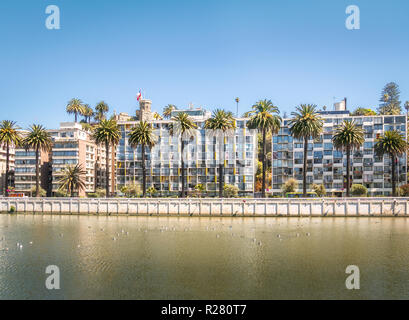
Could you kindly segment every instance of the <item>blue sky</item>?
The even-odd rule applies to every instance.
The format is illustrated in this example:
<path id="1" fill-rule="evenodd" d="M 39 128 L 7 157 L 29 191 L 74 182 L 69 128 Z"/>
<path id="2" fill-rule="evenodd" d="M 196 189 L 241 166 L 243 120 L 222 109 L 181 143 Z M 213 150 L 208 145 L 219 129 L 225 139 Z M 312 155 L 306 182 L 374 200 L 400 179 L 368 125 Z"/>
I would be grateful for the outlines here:
<path id="1" fill-rule="evenodd" d="M 60 122 L 73 119 L 64 112 L 67 101 L 76 96 L 92 106 L 104 99 L 112 110 L 133 114 L 137 106 L 135 97 L 140 88 L 153 103 L 153 109 L 159 111 L 168 103 L 183 107 L 190 103 L 210 109 L 223 108 L 235 111 L 234 97 L 240 97 L 240 113 L 247 111 L 256 100 L 269 98 L 284 112 L 290 113 L 297 104 L 304 103 L 332 106 L 335 97 L 338 101 L 348 96 L 350 107 L 377 107 L 381 91 L 386 82 L 395 81 L 400 85 L 402 101 L 409 100 L 409 0 L 382 1 L 364 0 L 285 0 L 148 0 L 1 0 L 0 5 L 0 97 L 1 119 L 14 119 L 24 128 L 33 122 L 43 124 L 49 128 L 56 128 Z M 45 26 L 45 8 L 50 4 L 58 5 L 61 11 L 61 30 L 48 30 Z M 345 28 L 346 7 L 351 4 L 359 5 L 361 12 L 361 29 L 352 31 Z"/>

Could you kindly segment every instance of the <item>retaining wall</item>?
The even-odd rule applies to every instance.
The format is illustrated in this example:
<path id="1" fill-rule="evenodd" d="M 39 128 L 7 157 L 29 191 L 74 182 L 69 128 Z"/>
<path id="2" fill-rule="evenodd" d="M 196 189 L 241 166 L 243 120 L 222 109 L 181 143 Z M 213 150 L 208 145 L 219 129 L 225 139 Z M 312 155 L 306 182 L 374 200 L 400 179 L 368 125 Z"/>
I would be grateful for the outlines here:
<path id="1" fill-rule="evenodd" d="M 12 207 L 16 208 L 17 213 L 52 214 L 64 214 L 137 215 L 208 216 L 355 216 L 409 216 L 409 198 L 354 198 L 342 199 L 336 198 L 314 199 L 196 199 L 126 199 L 122 198 L 114 199 L 50 198 L 0 198 L 0 212 L 7 213 Z"/>

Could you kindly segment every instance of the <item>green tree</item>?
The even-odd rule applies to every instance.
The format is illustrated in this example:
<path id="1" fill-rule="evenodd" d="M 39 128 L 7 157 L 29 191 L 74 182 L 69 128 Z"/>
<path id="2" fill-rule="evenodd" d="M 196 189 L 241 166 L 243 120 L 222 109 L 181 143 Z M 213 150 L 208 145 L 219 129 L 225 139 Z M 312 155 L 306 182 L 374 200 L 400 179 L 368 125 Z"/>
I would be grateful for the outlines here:
<path id="1" fill-rule="evenodd" d="M 350 115 L 355 116 L 372 116 L 377 115 L 377 113 L 371 109 L 367 108 L 358 108 Z"/>
<path id="2" fill-rule="evenodd" d="M 379 113 L 379 114 L 384 115 L 397 115 L 401 113 L 401 109 L 400 92 L 399 87 L 396 83 L 392 82 L 388 83 L 388 85 L 387 83 L 382 92 L 380 100 Z"/>
<path id="3" fill-rule="evenodd" d="M 304 140 L 303 172 L 303 196 L 306 197 L 307 193 L 307 183 L 306 179 L 307 173 L 307 163 L 308 145 L 308 141 L 310 138 L 314 139 L 319 137 L 322 132 L 323 128 L 323 120 L 316 110 L 316 105 L 302 104 L 296 108 L 296 112 L 292 112 L 293 118 L 289 120 L 290 128 L 290 132 L 294 138 Z"/>
<path id="4" fill-rule="evenodd" d="M 84 112 L 84 108 L 83 103 L 80 99 L 74 98 L 69 101 L 66 107 L 66 112 L 69 114 L 74 114 L 75 116 L 75 122 L 78 122 L 78 115 L 82 115 Z"/>
<path id="5" fill-rule="evenodd" d="M 361 197 L 366 196 L 368 192 L 366 187 L 360 184 L 353 184 L 351 188 L 351 192 L 353 196 Z"/>
<path id="6" fill-rule="evenodd" d="M 354 121 L 345 120 L 342 124 L 337 127 L 334 134 L 332 139 L 334 147 L 338 150 L 346 152 L 347 161 L 346 170 L 347 177 L 347 181 L 346 196 L 349 197 L 350 195 L 350 167 L 351 163 L 350 159 L 351 151 L 358 149 L 365 142 L 364 136 L 364 132 L 362 127 L 356 125 Z"/>
<path id="7" fill-rule="evenodd" d="M 175 110 L 177 110 L 177 107 L 176 106 L 172 104 L 168 104 L 165 108 L 164 106 L 163 113 L 163 117 L 166 119 L 170 119 L 171 117 L 171 113 Z"/>
<path id="8" fill-rule="evenodd" d="M 409 113 L 409 101 L 406 101 L 404 105 L 406 112 Z"/>
<path id="9" fill-rule="evenodd" d="M 196 136 L 196 132 L 197 126 L 194 122 L 188 115 L 188 114 L 184 112 L 179 112 L 176 116 L 172 118 L 172 122 L 170 126 L 170 133 L 172 136 L 176 136 L 180 137 L 181 151 L 181 175 L 182 185 L 181 198 L 185 197 L 185 175 L 184 160 L 184 156 L 185 140 L 189 139 L 193 136 Z"/>
<path id="10" fill-rule="evenodd" d="M 81 189 L 85 189 L 85 182 L 84 177 L 86 174 L 86 172 L 81 164 L 74 165 L 69 165 L 63 169 L 61 178 L 58 181 L 60 185 L 59 190 L 66 190 L 67 194 L 70 194 L 71 197 L 74 197 L 74 192 L 77 191 L 79 195 Z"/>
<path id="11" fill-rule="evenodd" d="M 237 198 L 238 196 L 238 191 L 239 191 L 238 187 L 234 185 L 227 184 L 223 186 L 223 197 L 228 198 Z"/>
<path id="12" fill-rule="evenodd" d="M 212 117 L 206 120 L 204 128 L 210 130 L 211 134 L 216 137 L 219 143 L 219 197 L 222 198 L 223 197 L 224 175 L 224 168 L 225 164 L 224 158 L 226 138 L 234 136 L 234 131 L 236 127 L 234 117 L 232 113 L 221 109 L 216 109 L 213 113 Z"/>
<path id="13" fill-rule="evenodd" d="M 374 147 L 375 153 L 379 156 L 383 156 L 386 154 L 391 158 L 392 162 L 392 196 L 397 196 L 396 191 L 396 168 L 397 158 L 406 152 L 407 146 L 406 140 L 404 136 L 397 131 L 393 130 L 394 131 L 386 131 L 383 136 L 377 139 Z"/>
<path id="14" fill-rule="evenodd" d="M 280 129 L 282 120 L 279 115 L 279 111 L 277 107 L 269 100 L 260 100 L 254 105 L 253 105 L 250 119 L 247 123 L 248 129 L 257 129 L 262 135 L 262 153 L 261 151 L 262 159 L 262 198 L 265 198 L 266 180 L 266 158 L 267 152 L 266 148 L 267 144 L 266 139 L 268 133 L 277 134 Z"/>
<path id="15" fill-rule="evenodd" d="M 100 121 L 105 120 L 106 120 L 106 112 L 107 114 L 109 110 L 109 106 L 103 101 L 102 101 L 98 103 L 95 108 L 95 119 L 100 122 Z"/>
<path id="16" fill-rule="evenodd" d="M 109 187 L 110 178 L 109 159 L 109 149 L 111 146 L 113 151 L 120 141 L 121 135 L 120 130 L 116 121 L 114 120 L 102 120 L 95 128 L 92 136 L 94 141 L 99 145 L 105 145 L 106 157 L 106 195 L 108 198 L 110 194 Z M 114 183 L 114 181 L 111 182 Z"/>
<path id="17" fill-rule="evenodd" d="M 28 133 L 25 137 L 23 141 L 24 148 L 27 150 L 31 149 L 35 151 L 36 173 L 36 190 L 35 188 L 36 197 L 40 197 L 40 174 L 39 161 L 40 151 L 47 152 L 51 150 L 52 144 L 52 140 L 51 136 L 43 126 L 34 124 L 30 128 Z"/>
<path id="18" fill-rule="evenodd" d="M 322 184 L 312 184 L 312 188 L 315 193 L 316 193 L 318 197 L 324 197 L 326 194 L 326 190 L 324 185 Z"/>
<path id="19" fill-rule="evenodd" d="M 289 178 L 282 186 L 282 189 L 284 196 L 288 193 L 291 193 L 296 192 L 297 188 L 298 188 L 298 184 L 297 180 L 293 178 Z"/>
<path id="20" fill-rule="evenodd" d="M 3 120 L 0 124 L 0 146 L 2 145 L 6 147 L 6 165 L 5 176 L 4 195 L 8 198 L 8 185 L 9 177 L 10 155 L 10 147 L 16 147 L 20 145 L 22 141 L 21 135 L 19 131 L 20 128 L 16 126 L 16 122 L 7 120 Z"/>
<path id="21" fill-rule="evenodd" d="M 139 146 L 141 146 L 142 160 L 143 184 L 142 183 L 143 189 L 143 197 L 146 197 L 146 165 L 145 152 L 146 152 L 145 148 L 147 147 L 151 150 L 157 142 L 157 138 L 155 134 L 151 124 L 145 121 L 140 121 L 131 131 L 129 134 L 129 143 L 131 147 L 135 149 Z"/>

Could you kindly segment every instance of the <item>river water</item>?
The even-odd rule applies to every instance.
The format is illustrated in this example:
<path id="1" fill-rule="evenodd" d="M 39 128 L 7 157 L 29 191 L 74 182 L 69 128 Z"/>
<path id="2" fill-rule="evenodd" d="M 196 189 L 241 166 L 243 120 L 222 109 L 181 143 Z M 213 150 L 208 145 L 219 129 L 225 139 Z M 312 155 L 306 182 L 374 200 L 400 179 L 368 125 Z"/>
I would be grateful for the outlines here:
<path id="1" fill-rule="evenodd" d="M 405 218 L 263 218 L 127 217 L 0 215 L 0 299 L 376 299 L 409 298 L 409 220 Z M 360 271 L 360 290 L 346 290 L 345 282 L 348 276 L 345 271 L 348 265 L 357 265 Z M 58 266 L 60 273 L 60 290 L 48 290 L 45 285 L 48 275 L 44 272 L 48 265 Z"/>

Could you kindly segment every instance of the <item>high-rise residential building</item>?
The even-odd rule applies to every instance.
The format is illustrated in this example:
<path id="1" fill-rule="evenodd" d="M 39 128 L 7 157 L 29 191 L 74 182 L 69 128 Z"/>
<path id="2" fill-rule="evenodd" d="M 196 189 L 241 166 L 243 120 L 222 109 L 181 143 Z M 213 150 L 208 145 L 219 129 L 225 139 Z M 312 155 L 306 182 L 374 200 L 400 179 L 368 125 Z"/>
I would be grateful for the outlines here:
<path id="1" fill-rule="evenodd" d="M 105 189 L 106 173 L 106 158 L 105 147 L 96 145 L 91 136 L 90 132 L 83 129 L 82 125 L 78 123 L 61 123 L 59 129 L 52 130 L 48 130 L 52 139 L 52 149 L 48 152 L 40 151 L 40 171 L 41 187 L 46 191 L 49 196 L 55 195 L 59 190 L 60 185 L 59 181 L 63 171 L 67 166 L 80 164 L 86 173 L 83 179 L 85 183 L 85 189 L 81 189 L 74 193 L 81 197 L 86 196 L 86 194 L 95 192 L 97 188 L 101 188 Z M 25 193 L 30 196 L 32 190 L 35 186 L 35 154 L 34 150 L 27 150 L 21 148 L 16 150 L 15 157 L 16 157 L 15 180 L 15 191 Z M 114 168 L 115 154 L 112 157 L 112 149 L 109 158 L 110 168 Z M 114 186 L 111 182 L 115 180 L 111 174 L 110 181 L 111 192 L 114 193 Z"/>
<path id="2" fill-rule="evenodd" d="M 311 192 L 311 183 L 324 185 L 328 195 L 337 196 L 345 195 L 346 189 L 346 153 L 334 149 L 332 139 L 336 127 L 346 120 L 352 120 L 364 129 L 365 137 L 365 142 L 359 150 L 354 150 L 351 155 L 351 182 L 355 184 L 361 184 L 365 186 L 371 196 L 387 196 L 392 194 L 391 171 L 391 160 L 389 156 L 379 157 L 373 152 L 376 139 L 389 130 L 398 130 L 406 139 L 407 135 L 407 117 L 403 115 L 351 116 L 349 112 L 340 108 L 335 111 L 326 111 L 320 112 L 324 121 L 323 132 L 317 140 L 309 140 L 307 159 L 307 183 Z M 290 135 L 289 126 L 289 119 L 283 119 L 283 125 L 278 134 L 273 136 L 273 160 L 272 171 L 273 195 L 282 195 L 282 186 L 290 178 L 295 178 L 299 184 L 299 190 L 302 190 L 304 153 L 303 148 L 303 141 L 295 139 Z M 398 159 L 397 174 L 399 185 L 407 184 L 407 159 L 405 154 Z"/>
<path id="3" fill-rule="evenodd" d="M 189 109 L 173 111 L 172 116 L 180 112 L 186 112 L 198 126 L 197 134 L 185 140 L 184 160 L 185 166 L 186 190 L 193 191 L 196 185 L 200 184 L 204 186 L 208 195 L 216 195 L 218 190 L 218 165 L 220 160 L 224 166 L 224 183 L 238 186 L 240 195 L 253 194 L 255 185 L 254 180 L 257 162 L 257 131 L 247 129 L 246 124 L 248 119 L 242 118 L 236 119 L 236 128 L 233 135 L 224 139 L 225 145 L 221 146 L 219 142 L 223 143 L 223 139 L 218 138 L 211 134 L 211 131 L 204 128 L 205 122 L 212 114 L 201 108 L 190 107 Z M 147 187 L 152 186 L 163 195 L 180 193 L 181 189 L 181 148 L 180 137 L 171 135 L 170 130 L 171 120 L 153 120 L 147 113 L 146 104 L 142 102 L 140 107 L 144 107 L 143 119 L 150 119 L 154 128 L 154 132 L 158 139 L 157 143 L 152 149 L 146 151 Z M 121 114 L 116 118 L 120 127 L 122 136 L 117 151 L 117 192 L 123 186 L 133 184 L 142 185 L 141 147 L 134 149 L 129 144 L 129 133 L 139 120 L 139 110 L 136 117 L 131 117 L 125 114 Z M 220 147 L 224 148 L 224 152 L 220 153 Z"/>
<path id="4" fill-rule="evenodd" d="M 31 149 L 27 150 L 21 147 L 16 149 L 15 154 L 15 171 L 14 175 L 15 181 L 15 192 L 19 193 L 23 193 L 29 196 L 33 195 L 32 192 L 36 185 L 36 155 L 35 150 Z M 40 150 L 39 153 L 39 173 L 40 187 L 46 191 L 48 190 L 49 183 L 51 178 L 50 171 L 50 153 L 46 151 Z"/>
<path id="5" fill-rule="evenodd" d="M 59 129 L 55 130 L 49 130 L 53 141 L 51 156 L 52 182 L 48 190 L 50 194 L 55 194 L 61 186 L 59 182 L 62 172 L 66 166 L 80 164 L 86 172 L 84 179 L 85 185 L 85 189 L 81 189 L 78 195 L 82 197 L 89 193 L 95 192 L 97 188 L 105 188 L 106 174 L 106 159 L 105 146 L 96 145 L 91 136 L 91 132 L 83 129 L 82 125 L 78 123 L 61 123 Z M 110 152 L 110 167 L 112 167 L 112 152 Z M 111 192 L 114 191 L 111 181 L 115 181 L 110 177 Z"/>
<path id="6" fill-rule="evenodd" d="M 6 164 L 7 152 L 6 145 L 0 145 L 0 195 L 4 195 L 5 193 L 4 187 L 5 187 Z M 15 155 L 15 149 L 12 145 L 9 149 L 9 181 L 8 186 L 12 186 L 14 183 L 14 177 Z"/>

